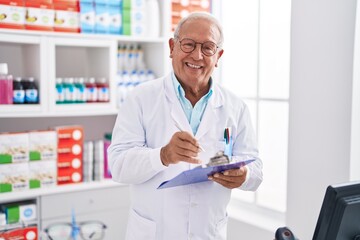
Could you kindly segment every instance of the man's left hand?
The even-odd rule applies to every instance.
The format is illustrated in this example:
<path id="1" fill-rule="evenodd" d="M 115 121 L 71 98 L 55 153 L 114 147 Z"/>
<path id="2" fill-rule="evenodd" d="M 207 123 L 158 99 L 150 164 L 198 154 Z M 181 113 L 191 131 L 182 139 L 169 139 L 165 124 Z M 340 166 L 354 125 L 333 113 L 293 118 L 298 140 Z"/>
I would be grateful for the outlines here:
<path id="1" fill-rule="evenodd" d="M 231 189 L 240 187 L 245 181 L 246 180 L 247 168 L 245 167 L 240 167 L 242 168 L 227 170 L 221 173 L 215 173 L 214 175 L 210 176 L 209 175 L 209 180 L 211 180 L 218 183 L 227 188 Z"/>

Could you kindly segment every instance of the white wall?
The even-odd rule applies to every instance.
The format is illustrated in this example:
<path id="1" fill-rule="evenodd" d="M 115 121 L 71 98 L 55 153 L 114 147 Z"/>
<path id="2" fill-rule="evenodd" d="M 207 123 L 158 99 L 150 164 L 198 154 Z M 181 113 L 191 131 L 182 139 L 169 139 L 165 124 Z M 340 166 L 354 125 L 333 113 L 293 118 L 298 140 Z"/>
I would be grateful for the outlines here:
<path id="1" fill-rule="evenodd" d="M 331 184 L 349 181 L 350 175 L 351 108 L 352 98 L 352 84 L 354 41 L 356 0 L 292 0 L 291 53 L 289 140 L 288 189 L 287 223 L 296 233 L 300 239 L 311 239 L 314 231 L 326 187 Z"/>
<path id="2" fill-rule="evenodd" d="M 328 185 L 350 180 L 351 115 L 354 41 L 356 0 L 292 0 L 291 51 L 290 96 L 289 126 L 288 187 L 286 221 L 286 225 L 290 227 L 298 238 L 302 240 L 312 239 L 313 234 L 325 191 Z M 229 226 L 229 240 L 252 239 L 257 240 L 274 239 L 274 231 L 265 231 L 231 219 Z"/>

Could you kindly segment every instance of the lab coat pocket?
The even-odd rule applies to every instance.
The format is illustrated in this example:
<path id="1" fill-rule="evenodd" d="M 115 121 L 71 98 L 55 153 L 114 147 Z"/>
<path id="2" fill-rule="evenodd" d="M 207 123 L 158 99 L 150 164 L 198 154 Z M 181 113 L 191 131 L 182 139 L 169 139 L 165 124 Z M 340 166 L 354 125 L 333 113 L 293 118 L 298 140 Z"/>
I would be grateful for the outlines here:
<path id="1" fill-rule="evenodd" d="M 226 238 L 227 233 L 227 229 L 228 215 L 227 215 L 219 221 L 216 225 L 216 239 L 219 240 L 225 240 Z"/>
<path id="2" fill-rule="evenodd" d="M 153 221 L 145 218 L 141 216 L 133 209 L 130 210 L 130 211 L 127 229 L 126 236 L 126 240 L 151 240 L 155 239 L 156 233 L 156 223 Z"/>

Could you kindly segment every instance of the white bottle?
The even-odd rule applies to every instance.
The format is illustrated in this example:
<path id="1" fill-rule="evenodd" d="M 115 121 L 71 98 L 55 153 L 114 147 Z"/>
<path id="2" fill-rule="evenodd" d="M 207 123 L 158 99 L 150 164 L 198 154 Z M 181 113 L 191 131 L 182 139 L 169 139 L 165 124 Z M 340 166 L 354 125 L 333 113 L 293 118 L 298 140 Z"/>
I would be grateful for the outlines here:
<path id="1" fill-rule="evenodd" d="M 160 16 L 159 5 L 158 0 L 147 0 L 146 4 L 147 8 L 147 15 L 146 13 L 147 19 L 147 34 L 145 34 L 149 37 L 155 37 L 155 38 L 160 36 Z"/>

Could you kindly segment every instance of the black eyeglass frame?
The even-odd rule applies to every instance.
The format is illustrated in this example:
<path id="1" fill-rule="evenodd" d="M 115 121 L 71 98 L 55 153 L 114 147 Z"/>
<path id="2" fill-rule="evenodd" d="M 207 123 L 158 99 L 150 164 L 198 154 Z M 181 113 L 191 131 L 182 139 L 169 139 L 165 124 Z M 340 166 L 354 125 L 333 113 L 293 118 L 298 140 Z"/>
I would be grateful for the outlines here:
<path id="1" fill-rule="evenodd" d="M 180 49 L 185 53 L 191 53 L 196 49 L 196 45 L 199 44 L 202 46 L 200 48 L 202 53 L 206 56 L 210 57 L 216 54 L 217 51 L 220 47 L 215 43 L 211 41 L 207 41 L 202 43 L 200 42 L 196 42 L 195 40 L 188 38 L 184 38 L 180 40 L 179 37 L 175 37 L 175 39 L 177 39 L 180 44 Z M 193 42 L 194 44 L 193 50 L 189 51 L 183 49 L 182 41 L 184 41 L 185 40 L 189 40 Z M 212 54 L 208 54 L 205 52 L 203 46 L 207 43 L 215 44 L 213 45 L 216 47 L 214 52 Z"/>
<path id="2" fill-rule="evenodd" d="M 107 227 L 104 223 L 99 221 L 94 220 L 92 221 L 87 221 L 76 223 L 77 224 L 67 222 L 63 222 L 55 223 L 51 224 L 44 229 L 44 231 L 47 236 L 49 240 L 51 240 L 53 239 L 49 232 L 52 227 L 59 226 L 67 226 L 71 228 L 71 233 L 72 235 L 75 230 L 76 234 L 80 234 L 81 239 L 86 239 L 83 234 L 82 227 L 85 225 L 96 224 L 100 225 L 102 230 L 100 239 L 103 239 L 105 234 L 105 229 L 106 231 Z M 72 238 L 70 235 L 68 240 L 71 240 Z"/>

